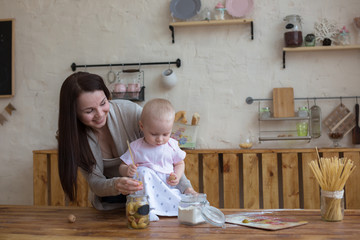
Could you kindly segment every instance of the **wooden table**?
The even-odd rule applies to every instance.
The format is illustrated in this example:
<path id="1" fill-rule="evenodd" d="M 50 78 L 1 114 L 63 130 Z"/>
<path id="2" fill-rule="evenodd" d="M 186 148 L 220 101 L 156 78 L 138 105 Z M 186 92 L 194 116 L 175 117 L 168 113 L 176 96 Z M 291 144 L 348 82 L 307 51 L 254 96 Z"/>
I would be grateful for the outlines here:
<path id="1" fill-rule="evenodd" d="M 194 226 L 188 226 L 179 224 L 176 217 L 161 217 L 159 222 L 151 222 L 149 229 L 137 230 L 132 230 L 127 228 L 125 221 L 125 214 L 123 210 L 110 211 L 99 211 L 92 208 L 66 207 L 31 206 L 20 206 L 0 205 L 0 239 L 34 239 L 38 240 L 47 239 L 120 239 L 128 238 L 147 239 L 201 239 L 280 239 L 360 239 L 360 210 L 346 210 L 343 222 L 325 222 L 321 220 L 319 210 L 291 210 L 273 211 L 278 216 L 291 217 L 300 220 L 308 221 L 308 224 L 292 228 L 275 231 L 269 231 L 246 227 L 237 225 L 227 224 L 225 229 L 213 226 L 209 224 L 202 224 Z M 226 214 L 232 214 L 256 210 L 243 210 L 227 209 L 222 211 Z M 77 218 L 75 223 L 69 223 L 67 218 L 69 214 L 74 214 Z"/>

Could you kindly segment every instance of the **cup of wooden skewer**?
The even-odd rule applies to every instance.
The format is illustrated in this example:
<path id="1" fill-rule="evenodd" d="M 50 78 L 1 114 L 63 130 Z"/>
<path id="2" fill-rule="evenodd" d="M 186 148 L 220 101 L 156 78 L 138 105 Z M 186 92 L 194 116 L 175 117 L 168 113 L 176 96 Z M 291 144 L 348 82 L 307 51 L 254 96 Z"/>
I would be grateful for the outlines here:
<path id="1" fill-rule="evenodd" d="M 320 158 L 318 154 L 318 159 L 310 162 L 309 166 L 314 174 L 321 188 L 321 216 L 323 220 L 328 221 L 339 221 L 343 220 L 344 214 L 344 197 L 343 199 L 344 191 L 344 187 L 347 180 L 356 167 L 351 159 L 334 157 L 328 158 Z"/>

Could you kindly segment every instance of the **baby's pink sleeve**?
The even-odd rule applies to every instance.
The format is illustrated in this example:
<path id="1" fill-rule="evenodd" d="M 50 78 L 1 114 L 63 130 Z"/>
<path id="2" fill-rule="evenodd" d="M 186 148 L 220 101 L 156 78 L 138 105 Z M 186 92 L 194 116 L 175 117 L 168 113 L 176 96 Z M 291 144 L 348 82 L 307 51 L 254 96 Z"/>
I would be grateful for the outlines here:
<path id="1" fill-rule="evenodd" d="M 175 164 L 185 159 L 186 155 L 186 152 L 180 149 L 179 144 L 178 146 L 178 141 L 175 140 L 170 138 L 169 143 L 173 150 L 174 150 L 173 155 L 173 164 Z"/>
<path id="2" fill-rule="evenodd" d="M 132 163 L 132 162 L 129 150 L 127 150 L 120 158 L 124 163 L 128 165 Z"/>

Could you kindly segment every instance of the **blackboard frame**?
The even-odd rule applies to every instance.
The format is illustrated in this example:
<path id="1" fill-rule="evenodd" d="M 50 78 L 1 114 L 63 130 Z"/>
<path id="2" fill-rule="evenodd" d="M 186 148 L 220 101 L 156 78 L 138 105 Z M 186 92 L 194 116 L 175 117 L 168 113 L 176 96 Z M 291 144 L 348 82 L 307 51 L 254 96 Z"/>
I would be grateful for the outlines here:
<path id="1" fill-rule="evenodd" d="M 15 92 L 15 88 L 14 65 L 14 36 L 14 25 L 15 19 L 0 19 L 0 52 L 4 49 L 6 54 L 0 54 L 0 77 L 4 79 L 0 79 L 0 86 L 5 86 L 4 89 L 0 89 L 0 98 L 10 98 L 14 96 Z"/>

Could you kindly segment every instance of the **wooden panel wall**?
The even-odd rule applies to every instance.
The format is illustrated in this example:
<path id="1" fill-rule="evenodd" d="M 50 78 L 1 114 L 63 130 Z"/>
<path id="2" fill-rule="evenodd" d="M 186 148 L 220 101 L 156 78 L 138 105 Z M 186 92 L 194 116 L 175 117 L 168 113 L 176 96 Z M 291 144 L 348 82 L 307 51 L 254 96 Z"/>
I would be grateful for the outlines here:
<path id="1" fill-rule="evenodd" d="M 252 149 L 248 150 L 232 149 L 224 150 L 186 150 L 187 154 L 185 161 L 185 173 L 196 191 L 206 193 L 211 205 L 220 208 L 245 208 L 260 209 L 295 208 L 316 209 L 320 208 L 320 188 L 313 174 L 308 166 L 309 162 L 318 157 L 314 149 Z M 56 150 L 34 151 L 34 205 L 51 205 L 60 206 L 65 205 L 90 206 L 88 199 L 88 186 L 86 181 L 79 172 L 78 187 L 78 197 L 76 201 L 69 203 L 66 199 L 61 187 L 58 175 Z M 350 177 L 345 187 L 345 207 L 349 209 L 360 209 L 360 149 L 346 148 L 336 149 L 319 149 L 320 156 L 325 157 L 339 156 L 348 158 L 354 161 L 357 166 L 356 170 Z"/>

